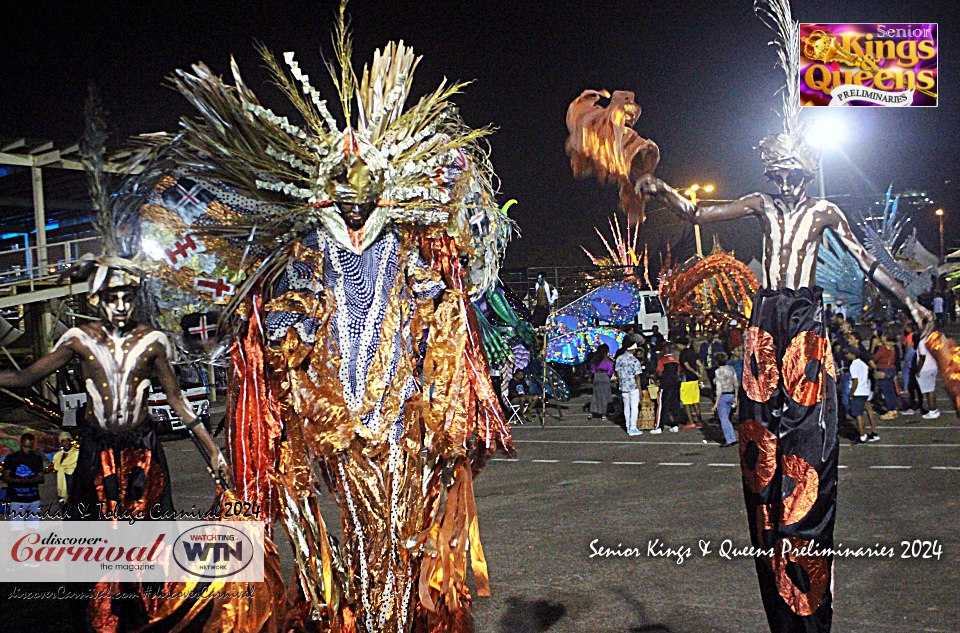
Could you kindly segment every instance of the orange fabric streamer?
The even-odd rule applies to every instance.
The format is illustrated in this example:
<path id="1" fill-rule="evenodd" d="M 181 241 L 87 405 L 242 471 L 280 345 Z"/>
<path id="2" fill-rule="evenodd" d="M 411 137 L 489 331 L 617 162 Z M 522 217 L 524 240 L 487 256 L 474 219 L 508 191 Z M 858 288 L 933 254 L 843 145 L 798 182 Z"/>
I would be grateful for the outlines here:
<path id="1" fill-rule="evenodd" d="M 469 543 L 470 561 L 476 583 L 478 597 L 490 597 L 489 577 L 485 558 L 479 536 L 479 527 L 474 495 L 471 469 L 465 460 L 461 460 L 456 468 L 453 484 L 441 493 L 436 505 L 443 508 L 431 525 L 418 536 L 417 542 L 424 545 L 425 555 L 421 566 L 418 591 L 420 600 L 429 621 L 437 623 L 456 619 L 457 612 L 470 607 L 471 597 L 466 583 L 467 567 L 467 551 Z M 433 623 L 428 630 L 447 630 Z"/>
<path id="2" fill-rule="evenodd" d="M 637 194 L 631 181 L 653 172 L 659 163 L 659 149 L 653 141 L 640 137 L 633 128 L 641 112 L 641 108 L 634 100 L 634 92 L 616 91 L 611 95 L 606 91 L 586 90 L 569 105 L 566 118 L 569 135 L 566 146 L 575 177 L 582 178 L 595 175 L 601 183 L 614 182 L 619 183 L 621 207 L 630 219 L 631 224 L 643 222 L 645 199 Z M 597 101 L 602 97 L 610 98 L 610 103 L 605 107 L 598 106 Z"/>
<path id="3" fill-rule="evenodd" d="M 171 620 L 173 615 L 187 605 L 187 609 L 177 614 L 177 622 L 167 633 L 181 633 L 199 617 L 203 618 L 203 633 L 282 633 L 287 632 L 294 612 L 290 600 L 286 597 L 283 579 L 281 575 L 279 553 L 271 538 L 264 536 L 264 582 L 258 583 L 228 582 L 224 581 L 202 582 L 168 583 L 164 589 L 168 593 L 177 596 L 155 601 L 150 623 L 143 628 L 148 631 L 157 623 Z M 220 495 L 219 506 L 225 508 L 233 504 L 237 499 L 231 491 L 225 491 Z M 245 519 L 221 517 L 224 521 Z"/>
<path id="4" fill-rule="evenodd" d="M 430 236 L 421 232 L 420 248 L 422 256 L 434 269 L 440 272 L 452 297 L 445 298 L 434 317 L 435 327 L 431 328 L 431 337 L 434 331 L 449 331 L 441 336 L 446 343 L 435 349 L 437 355 L 426 358 L 425 371 L 429 363 L 435 363 L 442 353 L 446 357 L 445 362 L 450 364 L 449 345 L 456 343 L 463 352 L 459 375 L 451 379 L 458 382 L 459 396 L 448 402 L 448 408 L 439 412 L 437 406 L 431 407 L 430 415 L 451 420 L 455 414 L 449 407 L 456 407 L 456 415 L 463 416 L 464 425 L 443 429 L 447 433 L 454 432 L 464 440 L 476 437 L 473 469 L 476 474 L 487 458 L 493 455 L 499 445 L 509 454 L 513 454 L 514 448 L 510 431 L 490 379 L 475 313 L 470 308 L 466 289 L 465 276 L 453 238 L 447 235 Z M 450 323 L 443 324 L 444 319 L 463 319 L 458 325 L 461 331 L 459 335 L 449 333 Z M 434 355 L 428 343 L 428 355 Z M 448 437 L 447 441 L 451 443 L 456 440 Z"/>
<path id="5" fill-rule="evenodd" d="M 227 446 L 233 470 L 233 479 L 237 487 L 235 493 L 238 499 L 257 505 L 267 525 L 271 525 L 276 505 L 275 492 L 271 484 L 271 477 L 275 476 L 278 453 L 278 441 L 282 431 L 275 402 L 268 394 L 265 376 L 264 347 L 261 318 L 261 294 L 255 292 L 250 306 L 249 321 L 246 336 L 242 343 L 235 343 L 232 350 L 232 370 L 239 389 L 235 403 L 231 407 L 235 423 L 227 426 Z"/>

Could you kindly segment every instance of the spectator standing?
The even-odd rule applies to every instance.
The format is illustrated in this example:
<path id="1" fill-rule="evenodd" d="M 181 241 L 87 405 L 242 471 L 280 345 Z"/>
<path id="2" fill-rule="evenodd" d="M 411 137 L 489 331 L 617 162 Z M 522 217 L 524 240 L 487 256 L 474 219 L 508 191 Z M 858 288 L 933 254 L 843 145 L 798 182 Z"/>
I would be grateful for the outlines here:
<path id="1" fill-rule="evenodd" d="M 937 372 L 938 372 L 936 361 L 929 352 L 926 345 L 926 340 L 922 340 L 918 348 L 918 353 L 917 364 L 918 368 L 917 377 L 917 383 L 923 398 L 925 398 L 927 411 L 922 417 L 925 419 L 935 419 L 939 417 L 940 413 L 937 406 L 935 392 Z"/>
<path id="2" fill-rule="evenodd" d="M 20 450 L 8 455 L 3 463 L 3 473 L 2 480 L 6 485 L 6 497 L 9 515 L 14 523 L 10 529 L 15 531 L 24 530 L 24 521 L 39 522 L 40 499 L 39 486 L 44 480 L 44 467 L 42 457 L 35 452 L 36 438 L 32 433 L 24 433 L 20 439 Z"/>
<path id="3" fill-rule="evenodd" d="M 872 418 L 870 420 L 871 432 L 868 436 L 866 429 L 867 423 L 867 411 L 868 401 L 871 394 L 870 375 L 870 370 L 866 363 L 860 358 L 857 350 L 848 347 L 846 354 L 847 359 L 850 364 L 851 389 L 850 406 L 850 414 L 855 418 L 859 434 L 859 443 L 879 440 L 879 436 L 875 433 L 875 429 Z"/>
<path id="4" fill-rule="evenodd" d="M 731 420 L 731 413 L 738 405 L 739 383 L 735 369 L 727 364 L 727 355 L 721 352 L 717 356 L 718 366 L 715 373 L 715 385 L 716 395 L 713 410 L 718 416 L 724 437 L 724 442 L 721 446 L 728 447 L 736 443 L 736 435 Z"/>
<path id="5" fill-rule="evenodd" d="M 724 347 L 717 335 L 713 333 L 705 340 L 700 345 L 698 351 L 698 357 L 701 367 L 705 369 L 708 380 L 713 384 L 715 370 L 720 364 L 716 359 L 718 354 L 726 353 Z M 714 389 L 714 395 L 717 390 Z"/>
<path id="6" fill-rule="evenodd" d="M 881 340 L 881 344 L 874 350 L 873 359 L 878 373 L 877 380 L 877 385 L 882 395 L 885 411 L 881 416 L 882 419 L 896 419 L 899 414 L 899 399 L 896 392 L 895 382 L 896 376 L 896 343 L 890 335 L 884 335 Z"/>
<path id="7" fill-rule="evenodd" d="M 657 372 L 659 376 L 659 387 L 657 413 L 657 422 L 655 427 L 650 433 L 655 434 L 661 433 L 663 426 L 668 426 L 671 432 L 678 432 L 680 419 L 683 413 L 680 395 L 680 391 L 682 380 L 682 372 L 678 358 L 667 349 L 659 361 L 657 367 Z"/>
<path id="8" fill-rule="evenodd" d="M 544 326 L 553 306 L 557 300 L 558 296 L 556 289 L 552 288 L 544 278 L 542 274 L 539 274 L 537 280 L 535 287 L 535 306 L 532 317 L 534 327 L 540 327 Z"/>
<path id="9" fill-rule="evenodd" d="M 933 299 L 933 311 L 938 327 L 943 328 L 945 324 L 945 304 L 943 294 L 938 292 Z"/>
<path id="10" fill-rule="evenodd" d="M 690 429 L 702 427 L 702 417 L 699 409 L 700 395 L 699 379 L 702 372 L 702 367 L 691 340 L 684 338 L 680 342 L 684 347 L 680 353 L 679 361 L 681 366 L 683 380 L 680 386 L 680 398 L 686 412 L 688 421 L 684 428 Z"/>
<path id="11" fill-rule="evenodd" d="M 730 357 L 726 364 L 730 366 L 735 370 L 738 384 L 742 384 L 742 379 L 744 367 L 743 350 L 743 346 L 739 346 L 732 348 Z"/>
<path id="12" fill-rule="evenodd" d="M 728 351 L 732 352 L 743 345 L 743 334 L 738 321 L 732 321 L 730 329 L 729 329 L 726 343 Z"/>
<path id="13" fill-rule="evenodd" d="M 67 502 L 70 483 L 78 462 L 79 448 L 74 442 L 72 435 L 65 431 L 60 433 L 58 439 L 61 449 L 54 455 L 51 466 L 57 477 L 57 491 L 60 504 L 64 507 Z"/>
<path id="14" fill-rule="evenodd" d="M 640 362 L 632 353 L 638 348 L 635 342 L 625 349 L 618 350 L 615 368 L 623 402 L 627 434 L 631 436 L 641 435 L 642 431 L 637 428 L 637 419 L 639 411 L 639 404 L 641 376 L 643 368 Z"/>
<path id="15" fill-rule="evenodd" d="M 918 369 L 917 362 L 918 355 L 914 336 L 910 332 L 909 338 L 904 336 L 904 346 L 902 376 L 902 393 L 906 395 L 906 400 L 905 409 L 901 412 L 905 415 L 912 415 L 923 406 L 922 397 L 917 380 L 917 373 Z"/>
<path id="16" fill-rule="evenodd" d="M 609 406 L 612 400 L 611 381 L 614 371 L 614 364 L 609 355 L 609 346 L 602 343 L 592 357 L 588 366 L 593 378 L 593 391 L 590 404 L 590 412 L 592 417 L 599 417 L 605 420 Z"/>
<path id="17" fill-rule="evenodd" d="M 664 336 L 659 330 L 659 325 L 653 325 L 648 341 L 650 352 L 650 360 L 652 364 L 657 364 L 659 360 L 660 356 L 664 352 L 666 344 L 666 340 Z"/>

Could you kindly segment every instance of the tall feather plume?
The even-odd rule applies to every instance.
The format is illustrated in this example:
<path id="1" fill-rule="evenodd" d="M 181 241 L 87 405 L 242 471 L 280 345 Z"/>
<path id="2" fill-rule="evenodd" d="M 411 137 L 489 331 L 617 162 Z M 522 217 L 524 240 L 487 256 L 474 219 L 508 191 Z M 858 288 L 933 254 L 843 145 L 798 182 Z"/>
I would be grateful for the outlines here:
<path id="1" fill-rule="evenodd" d="M 87 174 L 91 202 L 96 213 L 95 227 L 103 242 L 103 255 L 114 256 L 118 255 L 117 230 L 110 202 L 105 170 L 105 146 L 107 137 L 106 114 L 96 87 L 91 84 L 88 90 L 88 97 L 84 108 L 85 130 L 80 144 L 81 150 L 81 160 Z"/>
<path id="2" fill-rule="evenodd" d="M 785 134 L 794 138 L 800 138 L 802 131 L 799 116 L 800 112 L 799 85 L 799 23 L 793 21 L 789 0 L 754 0 L 754 9 L 761 21 L 776 34 L 776 38 L 768 44 L 777 48 L 778 64 L 785 75 L 785 83 L 780 91 L 783 103 L 782 116 Z"/>
<path id="3" fill-rule="evenodd" d="M 349 25 L 346 15 L 347 0 L 341 0 L 334 32 L 332 36 L 335 56 L 339 67 L 339 74 L 331 62 L 327 62 L 327 67 L 338 93 L 346 125 L 350 128 L 352 119 L 352 101 L 354 97 L 357 80 L 352 64 L 352 36 L 349 30 Z"/>

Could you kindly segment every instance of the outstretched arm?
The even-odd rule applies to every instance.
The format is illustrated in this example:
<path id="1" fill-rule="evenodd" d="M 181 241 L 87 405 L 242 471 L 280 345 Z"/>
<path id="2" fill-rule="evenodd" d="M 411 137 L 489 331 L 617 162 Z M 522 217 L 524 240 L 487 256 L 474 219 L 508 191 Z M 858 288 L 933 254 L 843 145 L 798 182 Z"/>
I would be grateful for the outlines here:
<path id="1" fill-rule="evenodd" d="M 196 437 L 204 447 L 210 460 L 210 468 L 222 478 L 232 488 L 232 483 L 228 466 L 215 442 L 206 429 L 199 421 L 197 416 L 189 402 L 183 394 L 168 355 L 169 348 L 169 342 L 164 338 L 162 346 L 163 350 L 156 355 L 154 361 L 154 371 L 167 397 L 168 403 L 181 418 L 186 426 Z"/>
<path id="2" fill-rule="evenodd" d="M 934 321 L 933 316 L 929 311 L 908 295 L 903 285 L 893 277 L 887 269 L 880 265 L 877 259 L 862 245 L 853 232 L 846 217 L 839 208 L 834 207 L 834 214 L 837 220 L 831 227 L 857 262 L 871 283 L 887 290 L 905 304 L 910 312 L 913 319 L 921 330 L 921 339 L 926 338 L 933 329 Z"/>
<path id="3" fill-rule="evenodd" d="M 635 187 L 638 194 L 661 199 L 669 209 L 688 221 L 699 224 L 733 220 L 761 213 L 763 209 L 763 202 L 760 194 L 750 194 L 734 201 L 707 206 L 698 206 L 661 180 L 648 174 L 637 181 Z"/>
<path id="4" fill-rule="evenodd" d="M 29 387 L 66 365 L 70 361 L 74 354 L 69 344 L 58 344 L 54 351 L 41 358 L 27 368 L 20 370 L 10 370 L 0 371 L 0 387 L 11 388 Z"/>

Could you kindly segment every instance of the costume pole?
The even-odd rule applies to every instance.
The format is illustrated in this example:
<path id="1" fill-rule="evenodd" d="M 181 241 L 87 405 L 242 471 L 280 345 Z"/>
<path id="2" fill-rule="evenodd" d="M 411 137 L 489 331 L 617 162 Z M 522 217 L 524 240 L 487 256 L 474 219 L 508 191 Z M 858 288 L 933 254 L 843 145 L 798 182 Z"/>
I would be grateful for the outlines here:
<path id="1" fill-rule="evenodd" d="M 229 485 L 220 477 L 219 473 L 210 466 L 210 456 L 205 447 L 189 427 L 187 430 L 191 439 L 203 458 L 205 465 L 208 471 L 216 484 L 222 487 L 225 491 L 230 489 Z"/>
<path id="2" fill-rule="evenodd" d="M 545 412 L 547 392 L 546 382 L 547 345 L 548 330 L 544 326 L 543 339 L 543 351 L 542 374 L 542 378 L 541 387 L 542 391 L 541 398 L 541 427 L 545 427 Z"/>

